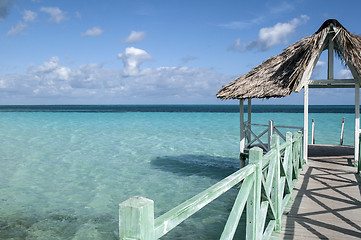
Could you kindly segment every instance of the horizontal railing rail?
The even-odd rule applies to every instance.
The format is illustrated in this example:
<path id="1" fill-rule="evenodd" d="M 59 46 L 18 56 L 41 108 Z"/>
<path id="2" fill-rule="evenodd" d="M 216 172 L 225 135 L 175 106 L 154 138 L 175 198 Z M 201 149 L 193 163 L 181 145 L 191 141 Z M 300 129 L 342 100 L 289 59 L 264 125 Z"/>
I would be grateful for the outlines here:
<path id="1" fill-rule="evenodd" d="M 258 147 L 252 148 L 249 153 L 249 164 L 245 167 L 241 169 L 202 192 L 155 219 L 154 218 L 154 201 L 141 197 L 133 197 L 124 202 L 119 205 L 119 239 L 127 239 L 154 240 L 162 237 L 179 224 L 227 191 L 236 185 L 241 183 L 239 191 L 223 231 L 219 239 L 233 239 L 236 230 L 244 209 L 246 206 L 246 239 L 269 239 L 273 231 L 279 231 L 281 228 L 282 214 L 291 196 L 294 184 L 298 177 L 299 169 L 303 167 L 302 146 L 302 132 L 291 133 L 287 131 L 286 136 L 286 142 L 280 145 L 280 137 L 277 135 L 273 135 L 271 141 L 271 150 L 263 156 L 263 150 Z"/>
<path id="2" fill-rule="evenodd" d="M 301 131 L 303 134 L 303 127 L 289 126 L 278 125 L 274 125 L 274 121 L 270 120 L 268 125 L 262 124 L 257 124 L 253 123 L 245 122 L 245 133 L 247 141 L 244 148 L 248 149 L 253 148 L 251 147 L 257 146 L 261 148 L 265 151 L 269 151 L 270 149 L 270 143 L 271 137 L 274 133 L 275 134 L 279 135 L 283 141 L 286 141 L 286 137 L 282 132 L 280 129 L 296 129 L 297 131 Z M 264 127 L 264 129 L 258 129 L 259 133 L 260 134 L 254 133 L 256 132 L 252 130 L 252 127 Z M 267 139 L 263 139 L 267 136 Z"/>

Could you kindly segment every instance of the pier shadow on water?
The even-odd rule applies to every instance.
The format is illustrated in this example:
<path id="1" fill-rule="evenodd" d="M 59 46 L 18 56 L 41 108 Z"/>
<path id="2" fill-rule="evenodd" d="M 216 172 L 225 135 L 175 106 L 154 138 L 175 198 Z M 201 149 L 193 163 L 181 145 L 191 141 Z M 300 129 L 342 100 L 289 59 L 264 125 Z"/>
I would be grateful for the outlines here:
<path id="1" fill-rule="evenodd" d="M 157 157 L 151 160 L 151 167 L 179 175 L 185 176 L 189 176 L 194 175 L 203 176 L 215 179 L 220 180 L 230 175 L 239 169 L 239 160 L 232 158 L 223 157 L 208 155 L 202 155 L 184 154 L 186 155 L 172 156 L 163 156 Z"/>

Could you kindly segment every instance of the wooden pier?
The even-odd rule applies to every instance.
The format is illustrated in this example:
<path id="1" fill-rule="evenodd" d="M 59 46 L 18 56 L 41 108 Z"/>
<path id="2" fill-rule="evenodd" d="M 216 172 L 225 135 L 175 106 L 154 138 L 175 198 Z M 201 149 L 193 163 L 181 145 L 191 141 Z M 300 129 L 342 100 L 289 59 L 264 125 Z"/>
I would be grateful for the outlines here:
<path id="1" fill-rule="evenodd" d="M 361 239 L 361 179 L 357 172 L 357 168 L 353 167 L 354 151 L 353 147 L 345 146 L 309 145 L 309 151 L 308 164 L 305 165 L 295 186 L 292 199 L 289 203 L 283 216 L 282 223 L 282 229 L 280 233 L 274 233 L 270 239 Z"/>

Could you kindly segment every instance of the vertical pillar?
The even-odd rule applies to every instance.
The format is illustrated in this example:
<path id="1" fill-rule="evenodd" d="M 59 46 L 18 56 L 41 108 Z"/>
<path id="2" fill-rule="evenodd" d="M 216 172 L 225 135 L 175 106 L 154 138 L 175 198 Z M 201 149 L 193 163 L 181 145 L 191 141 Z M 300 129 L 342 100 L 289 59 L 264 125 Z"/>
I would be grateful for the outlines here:
<path id="1" fill-rule="evenodd" d="M 273 178 L 271 200 L 272 200 L 276 215 L 275 217 L 276 219 L 275 231 L 278 232 L 281 230 L 281 226 L 282 216 L 283 212 L 282 211 L 283 189 L 281 189 L 281 173 L 280 166 L 281 162 L 280 147 L 280 140 L 278 135 L 273 135 L 271 139 L 271 149 L 275 151 L 276 151 L 276 158 L 271 160 L 271 161 L 275 161 L 275 165 L 274 176 Z"/>
<path id="2" fill-rule="evenodd" d="M 333 80 L 334 78 L 334 47 L 334 43 L 330 37 L 328 48 L 328 78 L 329 80 Z"/>
<path id="3" fill-rule="evenodd" d="M 251 125 L 252 121 L 251 117 L 252 107 L 251 98 L 249 98 L 248 101 L 247 105 L 248 111 L 248 115 L 247 119 L 248 123 L 247 136 L 247 141 L 250 142 L 251 140 Z"/>
<path id="4" fill-rule="evenodd" d="M 355 85 L 355 124 L 354 143 L 354 154 L 355 166 L 357 166 L 359 158 L 359 143 L 360 117 L 360 89 L 360 83 L 356 82 Z"/>
<path id="5" fill-rule="evenodd" d="M 240 152 L 243 153 L 244 153 L 245 145 L 245 136 L 246 130 L 245 132 L 244 115 L 244 103 L 242 99 L 240 99 Z"/>
<path id="6" fill-rule="evenodd" d="M 308 153 L 308 93 L 309 87 L 308 89 L 308 84 L 307 82 L 304 86 L 304 128 L 303 145 L 303 161 L 307 163 Z"/>
<path id="7" fill-rule="evenodd" d="M 155 240 L 154 229 L 154 202 L 149 199 L 141 197 L 132 197 L 119 205 L 119 240 L 128 239 L 151 240 Z"/>
<path id="8" fill-rule="evenodd" d="M 268 140 L 267 147 L 268 147 L 267 151 L 269 151 L 271 148 L 271 139 L 274 132 L 273 129 L 274 131 L 274 124 L 273 120 L 269 120 L 268 133 Z"/>
<path id="9" fill-rule="evenodd" d="M 261 180 L 263 176 L 262 171 L 262 164 L 263 150 L 258 147 L 255 147 L 250 150 L 249 155 L 249 164 L 255 164 L 256 166 L 255 172 L 253 173 L 254 179 L 253 187 L 248 195 L 246 213 L 246 239 L 253 239 L 251 240 L 261 239 L 262 230 L 258 229 L 260 225 L 258 224 L 257 219 L 259 219 L 259 213 L 261 197 Z"/>

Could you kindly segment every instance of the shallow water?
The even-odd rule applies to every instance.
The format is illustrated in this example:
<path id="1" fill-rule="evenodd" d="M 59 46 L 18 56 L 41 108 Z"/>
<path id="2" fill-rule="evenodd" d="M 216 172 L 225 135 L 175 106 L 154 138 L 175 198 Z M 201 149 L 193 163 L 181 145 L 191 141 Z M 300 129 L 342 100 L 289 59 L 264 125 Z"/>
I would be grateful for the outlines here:
<path id="1" fill-rule="evenodd" d="M 133 196 L 142 196 L 154 200 L 156 217 L 162 214 L 222 179 L 237 170 L 239 163 L 238 159 L 239 137 L 239 114 L 231 112 L 153 112 L 149 111 L 95 112 L 58 112 L 47 111 L 23 112 L 17 110 L 0 112 L 0 193 L 0 239 L 117 239 L 118 223 L 118 204 Z M 195 215 L 165 236 L 164 239 L 204 239 L 219 238 L 238 189 L 231 189 L 228 193 Z M 342 117 L 346 117 L 345 144 L 353 144 L 353 113 L 313 113 L 309 116 L 316 119 L 316 143 L 339 144 Z M 262 112 L 254 113 L 252 121 L 256 123 L 265 124 L 271 119 L 278 125 L 302 126 L 303 117 L 302 113 L 293 113 Z"/>

